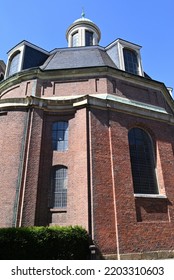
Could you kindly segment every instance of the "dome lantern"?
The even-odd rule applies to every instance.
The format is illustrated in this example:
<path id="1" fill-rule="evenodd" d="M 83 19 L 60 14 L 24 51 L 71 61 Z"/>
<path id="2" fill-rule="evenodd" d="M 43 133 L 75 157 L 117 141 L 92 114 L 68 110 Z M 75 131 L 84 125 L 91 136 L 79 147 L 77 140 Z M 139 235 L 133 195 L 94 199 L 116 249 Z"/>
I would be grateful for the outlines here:
<path id="1" fill-rule="evenodd" d="M 74 47 L 89 46 L 98 45 L 99 42 L 101 37 L 101 33 L 100 30 L 97 25 L 92 22 L 91 20 L 86 18 L 85 15 L 84 11 L 82 11 L 81 18 L 80 18 L 76 20 L 71 24 L 67 30 L 66 35 L 66 36 L 68 43 L 68 47 Z"/>

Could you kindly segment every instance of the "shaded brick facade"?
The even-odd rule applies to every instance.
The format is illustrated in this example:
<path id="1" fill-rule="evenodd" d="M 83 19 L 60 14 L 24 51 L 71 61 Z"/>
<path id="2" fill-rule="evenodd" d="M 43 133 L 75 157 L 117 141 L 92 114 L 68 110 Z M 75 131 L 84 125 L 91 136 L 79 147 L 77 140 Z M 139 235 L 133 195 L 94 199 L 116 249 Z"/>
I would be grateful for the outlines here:
<path id="1" fill-rule="evenodd" d="M 102 48 L 98 47 L 81 49 L 80 58 L 84 52 L 86 58 L 90 52 L 94 57 L 94 61 L 88 61 L 86 68 L 83 61 L 82 67 L 68 68 L 61 59 L 61 51 L 57 51 L 55 57 L 52 53 L 44 65 L 22 70 L 15 75 L 8 77 L 0 83 L 0 227 L 6 227 L 62 225 L 80 225 L 86 228 L 98 250 L 104 258 L 125 259 L 140 259 L 169 257 L 174 256 L 174 112 L 173 100 L 164 84 L 153 80 L 143 74 L 135 75 L 113 66 L 113 61 Z M 149 135 L 154 152 L 155 171 L 157 179 L 158 193 L 154 195 L 138 193 L 134 193 L 133 179 L 128 134 L 132 128 L 140 128 Z M 67 168 L 68 179 L 67 188 L 67 206 L 63 208 L 50 207 L 49 201 L 52 194 L 52 169 L 57 166 L 63 166 Z M 68 149 L 64 151 L 53 150 L 53 134 L 52 129 L 55 122 L 68 122 Z M 65 51 L 73 63 L 71 55 L 77 56 L 77 50 Z M 61 69 L 60 64 L 56 64 L 58 59 L 65 66 Z M 80 65 L 77 60 L 75 65 Z"/>

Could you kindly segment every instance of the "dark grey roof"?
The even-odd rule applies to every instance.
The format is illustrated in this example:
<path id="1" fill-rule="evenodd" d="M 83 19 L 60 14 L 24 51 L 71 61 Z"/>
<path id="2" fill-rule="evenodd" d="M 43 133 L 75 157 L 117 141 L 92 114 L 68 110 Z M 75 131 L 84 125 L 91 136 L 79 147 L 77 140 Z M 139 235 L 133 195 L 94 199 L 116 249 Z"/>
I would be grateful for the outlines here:
<path id="1" fill-rule="evenodd" d="M 41 68 L 45 70 L 66 69 L 79 68 L 86 67 L 107 66 L 117 68 L 116 66 L 104 49 L 98 46 L 94 46 L 92 47 L 86 47 L 59 49 L 55 50 L 46 61 Z"/>

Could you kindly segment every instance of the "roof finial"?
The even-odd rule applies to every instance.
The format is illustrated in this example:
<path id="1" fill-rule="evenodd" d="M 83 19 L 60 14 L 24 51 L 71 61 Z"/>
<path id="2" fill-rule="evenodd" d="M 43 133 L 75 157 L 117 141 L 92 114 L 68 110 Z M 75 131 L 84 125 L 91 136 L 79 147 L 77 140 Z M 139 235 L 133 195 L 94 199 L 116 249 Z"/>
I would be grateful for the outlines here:
<path id="1" fill-rule="evenodd" d="M 85 16 L 84 8 L 82 8 L 82 10 L 81 17 L 84 18 Z"/>

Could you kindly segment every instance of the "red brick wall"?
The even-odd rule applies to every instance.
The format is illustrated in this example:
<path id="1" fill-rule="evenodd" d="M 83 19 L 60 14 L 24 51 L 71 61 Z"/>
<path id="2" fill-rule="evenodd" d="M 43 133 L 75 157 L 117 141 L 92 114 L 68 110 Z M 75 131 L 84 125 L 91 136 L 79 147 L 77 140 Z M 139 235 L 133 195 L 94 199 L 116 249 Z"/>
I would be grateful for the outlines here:
<path id="1" fill-rule="evenodd" d="M 27 82 L 22 82 L 18 84 L 14 85 L 10 87 L 2 93 L 1 98 L 1 99 L 12 98 L 16 98 L 29 96 L 33 94 L 33 90 L 35 93 L 35 81 L 25 81 Z"/>
<path id="2" fill-rule="evenodd" d="M 105 93 L 107 92 L 107 79 L 105 78 L 98 78 L 100 79 L 90 78 L 91 79 L 86 78 L 88 79 L 73 79 L 65 81 L 66 80 L 60 81 L 51 82 L 47 81 L 40 81 L 41 91 L 42 96 L 48 97 L 57 96 L 67 96 L 80 95 L 84 94 L 84 95 L 88 94 Z"/>
<path id="3" fill-rule="evenodd" d="M 174 144 L 173 131 L 173 127 L 169 125 L 151 120 L 141 118 L 116 112 L 109 113 L 98 110 L 92 110 L 92 140 L 93 166 L 94 210 L 94 220 L 95 238 L 101 249 L 104 253 L 114 252 L 114 247 L 115 238 L 114 233 L 112 236 L 114 222 L 113 199 L 111 192 L 111 188 L 110 153 L 108 145 L 109 140 L 108 115 L 110 120 L 112 150 L 113 152 L 113 159 L 116 199 L 116 203 L 118 230 L 118 240 L 120 253 L 126 253 L 146 251 L 165 250 L 171 250 L 174 246 L 174 190 L 173 186 L 174 178 L 174 163 L 173 150 Z M 158 154 L 161 165 L 158 164 L 157 169 L 163 168 L 157 171 L 157 177 L 159 172 L 162 179 L 159 184 L 160 193 L 166 193 L 167 198 L 152 199 L 146 198 L 134 198 L 131 170 L 128 140 L 128 132 L 130 128 L 138 125 L 149 133 L 156 144 L 154 149 L 158 149 Z"/>
<path id="4" fill-rule="evenodd" d="M 88 200 L 87 177 L 87 155 L 86 122 L 86 109 L 82 109 L 75 112 L 70 113 L 70 115 L 66 114 L 63 117 L 61 114 L 45 115 L 43 135 L 42 143 L 41 160 L 39 182 L 39 190 L 37 206 L 37 215 L 36 224 L 41 225 L 55 224 L 64 225 L 81 225 L 88 229 Z M 65 165 L 68 169 L 68 199 L 66 211 L 50 211 L 48 207 L 48 197 L 51 185 L 51 168 L 56 165 Z M 52 123 L 60 120 L 69 121 L 69 139 L 68 150 L 64 152 L 52 151 Z"/>
<path id="5" fill-rule="evenodd" d="M 43 111 L 38 109 L 32 109 L 31 112 L 31 118 L 28 133 L 28 156 L 26 151 L 25 161 L 26 163 L 25 172 L 26 170 L 26 176 L 24 180 L 23 186 L 24 190 L 24 197 L 22 215 L 22 226 L 30 226 L 35 224 L 36 204 L 37 193 L 39 174 L 39 170 L 41 151 L 42 130 L 43 122 Z"/>
<path id="6" fill-rule="evenodd" d="M 15 85 L 10 87 L 2 93 L 1 99 L 10 98 L 23 97 L 27 96 L 34 95 L 38 97 L 48 97 L 67 96 L 92 94 L 101 93 L 106 93 L 107 91 L 107 79 L 105 78 L 96 78 L 98 79 L 92 78 L 87 78 L 83 79 L 71 79 L 66 81 L 64 80 L 59 81 L 43 80 L 38 79 L 26 81 Z"/>
<path id="7" fill-rule="evenodd" d="M 113 189 L 111 159 L 111 155 L 109 133 L 108 124 L 109 126 L 108 117 L 108 111 L 92 110 L 91 117 L 91 141 L 92 173 L 91 177 L 92 181 L 93 207 L 94 239 L 96 243 L 102 250 L 102 252 L 109 253 L 116 252 L 116 238 L 115 217 L 114 208 L 113 193 Z"/>
<path id="8" fill-rule="evenodd" d="M 48 97 L 67 96 L 93 94 L 97 94 L 107 93 L 116 95 L 125 98 L 161 107 L 167 110 L 167 112 L 172 113 L 171 109 L 165 100 L 161 91 L 148 87 L 113 78 L 110 77 L 106 78 L 102 77 L 98 78 L 87 78 L 85 79 L 78 79 L 72 78 L 66 81 L 64 80 L 59 80 L 55 81 L 38 79 L 22 82 L 9 88 L 2 93 L 1 99 L 8 98 L 12 98 L 29 96 L 34 94 L 38 97 Z"/>
<path id="9" fill-rule="evenodd" d="M 154 89 L 149 86 L 144 86 L 123 80 L 107 78 L 108 89 L 108 93 L 116 95 L 127 99 L 145 103 L 157 106 L 164 108 L 167 112 L 172 113 L 171 109 L 165 100 L 165 99 L 161 91 Z"/>
<path id="10" fill-rule="evenodd" d="M 92 236 L 102 252 L 108 254 L 125 253 L 173 249 L 174 245 L 174 135 L 173 125 L 147 118 L 141 118 L 137 116 L 109 110 L 91 109 L 89 116 L 89 128 L 88 124 L 86 108 L 76 110 L 68 112 L 47 112 L 35 108 L 31 110 L 30 121 L 26 132 L 26 127 L 28 115 L 25 111 L 16 110 L 0 115 L 0 191 L 1 195 L 0 202 L 0 226 L 12 226 L 14 222 L 14 203 L 16 195 L 16 188 L 22 186 L 24 197 L 20 197 L 20 203 L 24 205 L 22 213 L 17 217 L 22 219 L 21 226 L 54 224 L 65 225 L 81 225 L 88 229 L 89 223 L 90 206 L 88 204 L 89 185 L 91 185 L 91 206 Z M 24 82 L 8 91 L 3 97 L 19 97 L 32 94 L 36 91 L 37 96 L 53 97 L 52 96 L 94 93 L 113 93 L 118 96 L 163 107 L 172 112 L 159 91 L 140 86 L 134 86 L 127 82 L 116 80 L 114 93 L 113 81 L 105 78 L 98 79 L 91 79 L 81 82 L 59 83 L 51 81 L 33 81 Z M 151 136 L 155 152 L 158 183 L 160 194 L 166 194 L 166 198 L 142 198 L 134 196 L 128 140 L 128 130 L 137 126 L 143 128 Z M 58 164 L 68 166 L 68 203 L 66 211 L 50 211 L 48 204 L 48 198 L 50 190 L 50 178 L 52 167 Z M 66 152 L 52 152 L 52 123 L 61 120 L 69 120 L 69 146 Z M 28 135 L 24 151 L 25 131 Z M 89 141 L 90 158 L 87 157 Z M 19 181 L 19 173 L 22 177 L 21 185 Z M 23 157 L 25 162 L 24 167 L 21 162 Z M 90 167 L 90 183 L 88 176 Z M 89 139 L 87 139 L 89 130 Z"/>
<path id="11" fill-rule="evenodd" d="M 25 129 L 27 113 L 21 110 L 10 111 L 6 114 L 0 114 L 0 211 L 1 215 L 0 216 L 0 227 L 11 227 L 15 221 L 14 218 L 15 218 L 14 207 L 17 189 L 20 187 L 20 172 L 22 165 L 21 159 L 22 159 L 23 148 L 23 144 Z"/>

